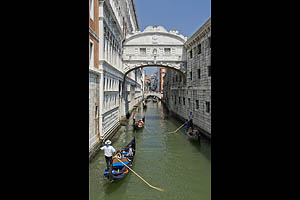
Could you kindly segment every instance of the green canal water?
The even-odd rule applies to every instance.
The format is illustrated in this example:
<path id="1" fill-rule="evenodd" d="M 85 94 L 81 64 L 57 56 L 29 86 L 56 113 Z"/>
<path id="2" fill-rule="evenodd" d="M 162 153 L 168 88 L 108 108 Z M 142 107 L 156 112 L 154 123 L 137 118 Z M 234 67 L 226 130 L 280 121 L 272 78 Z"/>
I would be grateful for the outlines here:
<path id="1" fill-rule="evenodd" d="M 89 192 L 90 200 L 127 200 L 131 199 L 144 200 L 154 200 L 158 199 L 169 200 L 211 200 L 211 145 L 209 141 L 203 138 L 201 140 L 201 145 L 196 141 L 192 141 L 184 133 L 184 128 L 180 129 L 176 134 L 168 133 L 175 130 L 183 123 L 168 115 L 168 114 L 161 102 L 155 103 L 149 102 L 147 110 L 143 110 L 141 107 L 136 112 L 136 119 L 140 119 L 144 114 L 145 118 L 145 128 L 135 132 L 132 127 L 132 118 L 130 118 L 128 125 L 121 128 L 114 136 L 111 140 L 113 147 L 117 150 L 122 149 L 135 135 L 136 139 L 136 153 L 134 162 L 132 168 L 149 183 L 154 186 L 164 189 L 164 193 L 151 188 L 147 185 L 133 173 L 131 172 L 123 179 L 117 182 L 110 183 L 103 175 L 103 172 L 106 167 L 105 158 L 101 150 L 90 163 L 89 168 Z"/>

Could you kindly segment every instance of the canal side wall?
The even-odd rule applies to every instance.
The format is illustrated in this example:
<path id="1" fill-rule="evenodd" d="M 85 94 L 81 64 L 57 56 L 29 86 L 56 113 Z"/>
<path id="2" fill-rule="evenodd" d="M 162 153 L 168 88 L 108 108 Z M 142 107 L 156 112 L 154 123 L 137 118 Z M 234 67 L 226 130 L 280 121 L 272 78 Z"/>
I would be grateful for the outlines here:
<path id="1" fill-rule="evenodd" d="M 113 126 L 104 136 L 105 137 L 101 138 L 100 139 L 93 147 L 90 151 L 89 154 L 89 161 L 91 161 L 100 149 L 102 143 L 108 139 L 112 138 L 115 134 L 120 128 L 121 126 L 119 121 L 118 123 Z"/>
<path id="2" fill-rule="evenodd" d="M 164 83 L 163 98 L 169 110 L 173 112 L 173 114 L 186 120 L 191 114 L 193 118 L 193 124 L 205 135 L 209 137 L 211 136 L 211 67 L 211 20 L 209 19 L 186 41 L 184 45 L 185 47 L 187 57 L 185 79 L 179 78 L 183 75 L 173 70 L 167 70 L 164 79 Z"/>
<path id="3" fill-rule="evenodd" d="M 168 105 L 168 104 L 165 103 L 164 100 L 161 100 L 161 101 L 170 113 L 171 115 L 177 119 L 178 119 L 183 122 L 183 123 L 187 121 L 188 119 L 171 110 Z M 210 140 L 211 140 L 211 134 L 201 128 L 195 124 L 193 124 L 195 128 L 199 130 L 201 134 L 201 135 Z"/>
<path id="4" fill-rule="evenodd" d="M 211 140 L 211 134 L 210 134 L 206 131 L 201 128 L 195 124 L 193 123 L 194 128 L 198 129 L 200 131 L 201 135 L 205 137 L 210 140 Z M 172 115 L 176 117 L 178 119 L 183 122 L 183 123 L 187 121 L 188 119 L 185 118 L 172 111 L 171 110 Z"/>
<path id="5" fill-rule="evenodd" d="M 105 135 L 101 138 L 100 139 L 91 149 L 89 153 L 89 162 L 91 162 L 95 156 L 99 151 L 101 146 L 102 146 L 104 141 L 113 137 L 118 131 L 122 125 L 126 125 L 127 121 L 128 123 L 128 118 L 127 120 L 126 116 L 120 116 L 119 119 L 120 119 L 118 123 L 113 126 Z M 131 117 L 132 112 L 136 110 L 137 107 L 141 104 L 144 99 L 143 99 L 140 101 L 135 105 L 133 107 L 129 112 L 129 113 Z"/>

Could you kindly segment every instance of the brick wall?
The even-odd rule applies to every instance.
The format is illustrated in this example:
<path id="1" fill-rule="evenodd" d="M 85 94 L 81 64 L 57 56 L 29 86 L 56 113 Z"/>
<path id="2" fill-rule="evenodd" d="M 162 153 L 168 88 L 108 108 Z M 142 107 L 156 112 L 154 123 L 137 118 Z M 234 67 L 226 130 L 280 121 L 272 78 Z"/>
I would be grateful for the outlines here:
<path id="1" fill-rule="evenodd" d="M 96 36 L 96 37 L 91 33 L 89 33 L 89 45 L 90 45 L 90 39 L 91 40 L 93 41 L 94 45 L 94 64 L 95 68 L 98 68 L 99 62 L 99 43 L 97 37 L 99 38 L 99 11 L 98 0 L 94 0 L 94 19 L 92 20 L 89 11 L 89 28 Z M 89 47 L 89 57 L 90 55 L 90 46 Z M 90 6 L 90 0 L 89 1 L 89 8 Z"/>

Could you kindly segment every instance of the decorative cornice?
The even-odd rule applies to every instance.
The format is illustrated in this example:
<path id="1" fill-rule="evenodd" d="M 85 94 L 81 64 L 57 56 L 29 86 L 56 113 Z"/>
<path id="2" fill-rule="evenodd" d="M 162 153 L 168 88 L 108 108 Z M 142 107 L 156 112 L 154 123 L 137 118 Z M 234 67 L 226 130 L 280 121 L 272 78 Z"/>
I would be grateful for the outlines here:
<path id="1" fill-rule="evenodd" d="M 196 31 L 185 43 L 184 45 L 187 49 L 187 47 L 191 47 L 195 42 L 200 40 L 202 38 L 207 34 L 209 33 L 211 28 L 210 29 L 211 23 L 211 18 L 210 18 L 197 30 L 199 31 Z"/>
<path id="2" fill-rule="evenodd" d="M 126 37 L 126 39 L 125 43 L 126 43 L 132 39 L 142 36 L 149 35 L 158 35 L 171 36 L 175 38 L 180 39 L 184 44 L 187 40 L 187 36 L 186 38 L 184 35 L 177 33 L 179 32 L 174 30 L 166 31 L 166 29 L 164 27 L 160 26 L 157 27 L 153 26 L 149 26 L 145 28 L 143 32 L 139 31 L 134 32 L 130 34 Z"/>
<path id="3" fill-rule="evenodd" d="M 103 72 L 99 70 L 100 69 L 94 68 L 89 68 L 89 72 L 94 73 L 99 75 Z"/>

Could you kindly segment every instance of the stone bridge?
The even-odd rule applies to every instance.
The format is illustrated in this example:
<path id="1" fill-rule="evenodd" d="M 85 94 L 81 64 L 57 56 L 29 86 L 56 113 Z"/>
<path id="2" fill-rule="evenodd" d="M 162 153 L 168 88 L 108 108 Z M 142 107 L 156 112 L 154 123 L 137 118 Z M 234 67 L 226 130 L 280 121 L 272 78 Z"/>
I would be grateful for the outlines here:
<path id="1" fill-rule="evenodd" d="M 123 42 L 122 47 L 122 54 L 123 70 L 124 76 L 122 84 L 122 98 L 125 102 L 124 109 L 122 108 L 120 113 L 125 114 L 129 111 L 128 100 L 128 94 L 127 81 L 126 76 L 132 71 L 145 67 L 161 67 L 175 70 L 183 77 L 183 81 L 186 82 L 186 53 L 184 45 L 188 38 L 178 33 L 178 31 L 173 30 L 167 31 L 164 27 L 160 26 L 148 26 L 143 32 L 139 31 L 134 32 L 126 36 L 126 38 Z M 152 95 L 162 98 L 162 94 L 158 93 L 152 93 Z"/>
<path id="2" fill-rule="evenodd" d="M 159 98 L 160 99 L 162 99 L 163 95 L 162 93 L 150 91 L 149 92 L 145 92 L 144 95 L 144 97 L 145 99 L 149 97 L 150 96 L 155 96 Z"/>
<path id="3" fill-rule="evenodd" d="M 125 83 L 125 78 L 128 73 L 139 68 L 148 67 L 153 67 L 153 66 L 169 68 L 177 71 L 181 74 L 184 79 L 186 78 L 186 55 L 184 47 L 187 37 L 177 33 L 179 32 L 172 29 L 169 33 L 163 26 L 149 26 L 142 32 L 139 31 L 127 36 L 123 44 L 123 55 L 122 55 L 124 66 L 124 81 Z"/>

